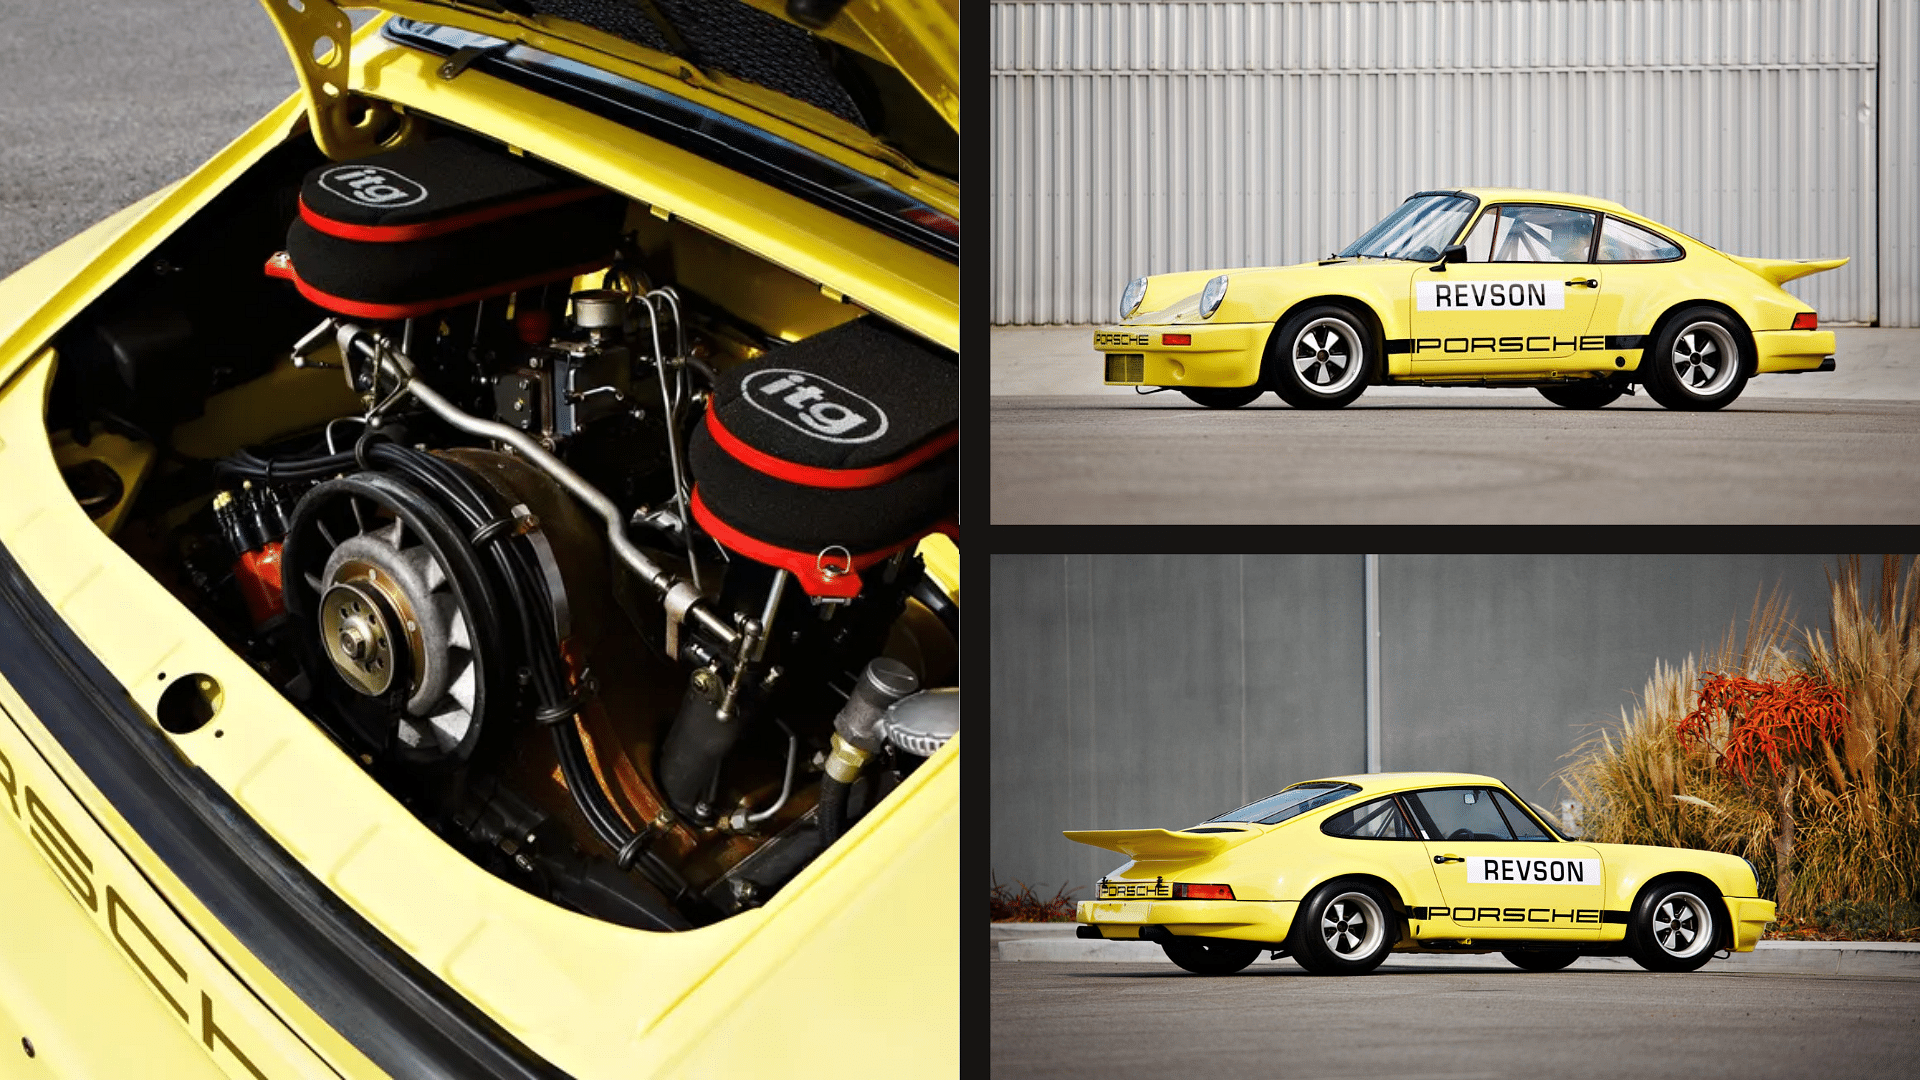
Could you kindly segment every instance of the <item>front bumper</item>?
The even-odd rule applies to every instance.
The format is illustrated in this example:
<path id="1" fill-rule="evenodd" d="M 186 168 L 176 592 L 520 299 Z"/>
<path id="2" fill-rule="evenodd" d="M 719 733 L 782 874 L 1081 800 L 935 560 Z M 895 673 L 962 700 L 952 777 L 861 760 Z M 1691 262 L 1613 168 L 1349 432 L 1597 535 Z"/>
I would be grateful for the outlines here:
<path id="1" fill-rule="evenodd" d="M 1783 330 L 1779 331 L 1756 331 L 1753 335 L 1757 359 L 1756 374 L 1834 371 L 1835 334 L 1831 331 Z"/>
<path id="2" fill-rule="evenodd" d="M 1105 382 L 1110 385 L 1142 385 L 1184 387 L 1246 387 L 1259 380 L 1262 356 L 1273 327 L 1266 323 L 1245 324 L 1172 324 L 1145 326 L 1121 325 L 1098 327 L 1093 336 L 1093 347 L 1104 355 Z M 1166 345 L 1163 340 L 1169 334 L 1190 336 L 1189 345 Z"/>
<path id="3" fill-rule="evenodd" d="M 1299 903 L 1292 901 L 1149 900 L 1091 900 L 1078 903 L 1076 921 L 1095 927 L 1105 939 L 1139 940 L 1143 927 L 1162 926 L 1171 934 L 1276 943 L 1285 940 Z"/>
<path id="4" fill-rule="evenodd" d="M 1777 918 L 1777 908 L 1774 901 L 1762 899 L 1729 897 L 1725 899 L 1732 921 L 1734 945 L 1734 952 L 1748 952 L 1753 951 L 1764 932 L 1766 926 Z"/>

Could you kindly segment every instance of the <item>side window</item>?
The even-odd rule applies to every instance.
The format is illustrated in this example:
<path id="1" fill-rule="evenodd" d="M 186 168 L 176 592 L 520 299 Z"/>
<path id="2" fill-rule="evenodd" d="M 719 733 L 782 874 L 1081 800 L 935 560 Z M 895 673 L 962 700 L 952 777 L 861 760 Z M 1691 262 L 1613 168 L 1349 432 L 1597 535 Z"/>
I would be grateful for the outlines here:
<path id="1" fill-rule="evenodd" d="M 1678 246 L 1651 231 L 1608 216 L 1602 228 L 1597 262 L 1638 262 L 1665 261 L 1679 258 L 1684 254 Z"/>
<path id="2" fill-rule="evenodd" d="M 1548 841 L 1552 838 L 1512 799 L 1503 792 L 1493 790 L 1492 795 L 1499 806 L 1517 839 L 1533 841 Z"/>
<path id="3" fill-rule="evenodd" d="M 1594 213 L 1556 207 L 1503 205 L 1490 208 L 1478 220 L 1465 242 L 1468 262 L 1561 262 L 1584 263 L 1588 261 L 1597 217 Z"/>
<path id="4" fill-rule="evenodd" d="M 1419 823 L 1431 840 L 1512 840 L 1513 836 L 1486 788 L 1446 788 L 1405 795 L 1415 815 L 1421 819 Z"/>
<path id="5" fill-rule="evenodd" d="M 1370 802 L 1329 817 L 1322 825 L 1322 831 L 1331 836 L 1372 839 L 1418 839 L 1417 835 L 1402 814 L 1394 799 L 1390 797 Z"/>

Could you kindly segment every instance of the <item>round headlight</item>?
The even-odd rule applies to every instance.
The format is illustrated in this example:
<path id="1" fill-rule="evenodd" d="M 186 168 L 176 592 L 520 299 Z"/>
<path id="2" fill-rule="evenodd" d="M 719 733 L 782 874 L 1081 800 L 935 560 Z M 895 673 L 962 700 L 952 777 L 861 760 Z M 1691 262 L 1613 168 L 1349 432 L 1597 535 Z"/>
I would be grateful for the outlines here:
<path id="1" fill-rule="evenodd" d="M 1144 298 L 1147 285 L 1147 279 L 1143 277 L 1131 280 L 1124 288 L 1120 302 L 1120 319 L 1129 318 L 1138 309 Z"/>
<path id="2" fill-rule="evenodd" d="M 1209 318 L 1217 311 L 1227 292 L 1228 278 L 1223 274 L 1209 280 L 1203 288 L 1200 298 L 1199 314 L 1202 319 Z"/>

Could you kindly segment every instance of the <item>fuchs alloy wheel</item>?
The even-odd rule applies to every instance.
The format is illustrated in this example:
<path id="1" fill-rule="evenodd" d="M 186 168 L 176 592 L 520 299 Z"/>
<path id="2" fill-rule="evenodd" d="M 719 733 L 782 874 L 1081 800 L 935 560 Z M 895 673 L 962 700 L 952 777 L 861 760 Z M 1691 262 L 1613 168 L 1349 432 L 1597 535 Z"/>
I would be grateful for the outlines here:
<path id="1" fill-rule="evenodd" d="M 1668 410 L 1709 411 L 1722 408 L 1739 396 L 1747 381 L 1742 353 L 1738 343 L 1745 331 L 1717 309 L 1697 307 L 1682 311 L 1669 320 L 1642 362 L 1648 394 Z"/>
<path id="2" fill-rule="evenodd" d="M 1297 408 L 1340 408 L 1357 399 L 1366 388 L 1371 360 L 1371 336 L 1358 317 L 1343 308 L 1327 305 L 1304 309 L 1285 320 L 1270 340 L 1262 380 L 1283 400 Z"/>
<path id="3" fill-rule="evenodd" d="M 1355 975 L 1367 973 L 1382 963 L 1399 938 L 1399 924 L 1390 902 L 1376 887 L 1365 883 L 1335 882 L 1316 889 L 1299 908 L 1288 937 L 1288 951 L 1305 970 L 1316 975 Z"/>
<path id="4" fill-rule="evenodd" d="M 1504 957 L 1518 967 L 1531 972 L 1549 972 L 1564 969 L 1576 960 L 1579 954 L 1569 949 L 1540 949 L 1518 948 L 1501 951 Z"/>
<path id="5" fill-rule="evenodd" d="M 1184 395 L 1196 403 L 1208 408 L 1221 409 L 1236 408 L 1247 404 L 1259 397 L 1262 392 L 1262 386 L 1257 385 L 1241 388 L 1192 388 L 1180 390 Z"/>
<path id="6" fill-rule="evenodd" d="M 1597 380 L 1537 387 L 1545 399 L 1558 406 L 1574 409 L 1595 409 L 1604 407 L 1620 397 L 1625 391 L 1613 383 Z"/>
<path id="7" fill-rule="evenodd" d="M 1252 963 L 1263 949 L 1257 944 L 1243 941 L 1189 937 L 1177 937 L 1163 940 L 1161 945 L 1168 958 L 1181 968 L 1193 973 L 1205 975 L 1226 975 L 1236 973 Z"/>
<path id="8" fill-rule="evenodd" d="M 1667 972 L 1695 971 L 1712 957 L 1720 937 L 1719 901 L 1710 891 L 1690 884 L 1671 884 L 1657 887 L 1642 895 L 1632 914 L 1628 935 L 1629 953 L 1636 962 L 1648 970 Z"/>

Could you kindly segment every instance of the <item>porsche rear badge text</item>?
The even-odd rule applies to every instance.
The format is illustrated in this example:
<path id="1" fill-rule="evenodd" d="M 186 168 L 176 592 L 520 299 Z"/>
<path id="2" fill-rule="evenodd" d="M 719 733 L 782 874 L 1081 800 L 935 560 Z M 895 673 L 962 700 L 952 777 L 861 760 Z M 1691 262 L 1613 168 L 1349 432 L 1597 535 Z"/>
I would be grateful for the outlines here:
<path id="1" fill-rule="evenodd" d="M 1466 861 L 1467 879 L 1470 884 L 1506 883 L 1519 884 L 1600 884 L 1600 870 L 1599 859 L 1547 858 L 1524 858 L 1473 856 Z"/>
<path id="2" fill-rule="evenodd" d="M 1419 282 L 1416 286 L 1417 306 L 1420 311 L 1515 309 L 1563 310 L 1565 306 L 1564 283 L 1557 281 L 1515 281 L 1511 282 Z"/>
<path id="3" fill-rule="evenodd" d="M 1130 346 L 1141 347 L 1149 345 L 1149 335 L 1118 332 L 1095 333 L 1094 340 L 1096 347 L 1105 346 L 1116 346 L 1125 347 Z"/>
<path id="4" fill-rule="evenodd" d="M 199 1037 L 210 1055 L 223 1048 L 251 1075 L 266 1080 L 265 1075 L 239 1048 L 215 1019 L 215 1001 L 205 990 L 198 991 L 198 1022 L 181 998 L 193 999 L 187 970 L 160 941 L 111 882 L 102 889 L 97 885 L 95 864 L 34 788 L 20 778 L 10 758 L 0 749 L 0 800 L 22 825 L 43 856 L 82 907 L 102 925 L 106 934 L 185 1025 Z"/>

